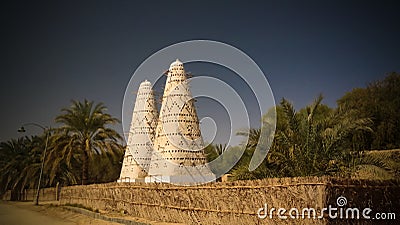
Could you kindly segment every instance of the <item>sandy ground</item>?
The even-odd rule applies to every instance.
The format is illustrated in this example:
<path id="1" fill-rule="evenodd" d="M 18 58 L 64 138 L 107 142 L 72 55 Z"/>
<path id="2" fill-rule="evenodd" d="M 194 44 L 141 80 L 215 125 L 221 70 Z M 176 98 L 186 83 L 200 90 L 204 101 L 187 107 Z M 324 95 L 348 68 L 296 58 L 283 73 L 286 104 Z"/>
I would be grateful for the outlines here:
<path id="1" fill-rule="evenodd" d="M 39 206 L 35 206 L 32 202 L 18 202 L 0 201 L 0 225 L 50 225 L 89 225 L 93 224 L 100 225 L 120 225 L 120 223 L 106 221 L 94 218 L 74 212 L 68 210 L 58 206 L 58 202 L 41 202 Z M 145 223 L 153 225 L 185 225 L 183 224 L 150 221 L 125 215 L 119 215 L 116 213 L 107 213 L 106 216 L 111 217 L 116 217 Z"/>
<path id="2" fill-rule="evenodd" d="M 85 224 L 112 225 L 120 225 L 119 223 L 115 223 L 96 219 L 76 213 L 74 213 L 58 207 L 47 205 L 34 206 L 32 202 L 6 202 L 2 201 L 0 204 L 0 224 L 5 225 L 23 225 L 27 224 L 32 225 L 74 225 L 78 224 L 81 225 Z"/>

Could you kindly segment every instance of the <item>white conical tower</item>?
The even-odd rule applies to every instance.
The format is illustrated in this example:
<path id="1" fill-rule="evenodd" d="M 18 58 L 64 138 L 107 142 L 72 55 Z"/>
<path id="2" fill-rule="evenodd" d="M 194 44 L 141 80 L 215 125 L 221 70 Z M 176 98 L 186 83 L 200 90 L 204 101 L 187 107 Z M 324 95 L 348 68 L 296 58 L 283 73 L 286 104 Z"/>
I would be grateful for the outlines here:
<path id="1" fill-rule="evenodd" d="M 160 182 L 181 183 L 201 183 L 210 181 L 216 178 L 206 164 L 207 162 L 204 152 L 204 144 L 201 135 L 198 118 L 186 76 L 182 61 L 177 60 L 171 64 L 167 74 L 167 78 L 160 111 L 159 119 L 157 124 L 156 135 L 154 143 L 154 150 L 146 183 L 156 181 Z"/>
<path id="2" fill-rule="evenodd" d="M 153 149 L 153 143 L 155 135 L 155 131 L 158 115 L 154 94 L 150 82 L 146 80 L 140 84 L 137 95 L 128 136 L 128 140 L 120 176 L 118 180 L 120 182 L 134 182 L 143 180 L 147 173 L 149 167 Z"/>

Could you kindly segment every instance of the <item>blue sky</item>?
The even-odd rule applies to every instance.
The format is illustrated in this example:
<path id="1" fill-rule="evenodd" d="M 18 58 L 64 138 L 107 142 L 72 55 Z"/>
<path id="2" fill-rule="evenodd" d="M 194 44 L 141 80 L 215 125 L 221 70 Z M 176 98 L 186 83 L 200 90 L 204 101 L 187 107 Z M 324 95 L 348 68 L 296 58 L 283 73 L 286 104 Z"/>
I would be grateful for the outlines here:
<path id="1" fill-rule="evenodd" d="M 69 107 L 71 99 L 87 99 L 105 103 L 112 115 L 121 119 L 121 110 L 125 89 L 134 71 L 145 59 L 158 50 L 177 42 L 196 39 L 208 39 L 228 43 L 247 53 L 261 68 L 266 75 L 277 101 L 284 97 L 292 101 L 297 109 L 311 102 L 321 92 L 325 97 L 324 103 L 334 107 L 338 98 L 355 87 L 364 87 L 367 83 L 384 78 L 386 72 L 400 71 L 399 13 L 400 7 L 396 1 L 267 1 L 263 2 L 239 1 L 158 1 L 149 3 L 128 1 L 43 1 L 19 1 L 2 5 L 0 14 L 2 27 L 1 46 L 1 81 L 0 85 L 1 119 L 0 142 L 18 136 L 16 129 L 24 122 L 34 122 L 55 127 L 54 119 L 62 107 Z M 30 128 L 32 133 L 41 132 L 35 128 Z"/>

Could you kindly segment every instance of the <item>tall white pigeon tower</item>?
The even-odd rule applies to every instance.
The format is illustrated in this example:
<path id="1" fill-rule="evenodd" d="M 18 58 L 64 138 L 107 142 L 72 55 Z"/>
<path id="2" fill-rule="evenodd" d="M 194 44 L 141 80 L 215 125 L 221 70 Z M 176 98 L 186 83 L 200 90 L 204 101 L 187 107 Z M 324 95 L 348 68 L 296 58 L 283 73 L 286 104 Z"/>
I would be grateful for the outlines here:
<path id="1" fill-rule="evenodd" d="M 182 61 L 177 60 L 171 64 L 167 73 L 167 77 L 156 132 L 154 143 L 154 149 L 148 175 L 146 182 L 188 183 L 203 183 L 215 180 L 215 176 L 211 171 L 207 165 L 207 161 L 204 152 L 204 143 L 201 134 L 198 117 L 188 82 Z"/>
<path id="2" fill-rule="evenodd" d="M 158 113 L 151 83 L 146 80 L 140 84 L 137 94 L 136 100 L 133 112 L 132 119 L 128 136 L 128 140 L 120 176 L 117 182 L 132 182 L 143 181 L 148 172 L 153 149 L 153 143 L 155 136 L 155 130 L 158 117 Z"/>

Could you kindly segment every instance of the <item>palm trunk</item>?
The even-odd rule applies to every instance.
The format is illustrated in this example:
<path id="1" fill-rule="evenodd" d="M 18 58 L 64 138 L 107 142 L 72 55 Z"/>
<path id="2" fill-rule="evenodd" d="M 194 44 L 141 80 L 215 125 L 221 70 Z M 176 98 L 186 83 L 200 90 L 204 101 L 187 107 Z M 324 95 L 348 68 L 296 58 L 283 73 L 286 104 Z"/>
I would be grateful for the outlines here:
<path id="1" fill-rule="evenodd" d="M 82 185 L 86 185 L 88 181 L 88 177 L 89 161 L 89 157 L 87 152 L 85 151 L 82 156 Z"/>

